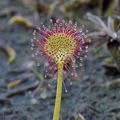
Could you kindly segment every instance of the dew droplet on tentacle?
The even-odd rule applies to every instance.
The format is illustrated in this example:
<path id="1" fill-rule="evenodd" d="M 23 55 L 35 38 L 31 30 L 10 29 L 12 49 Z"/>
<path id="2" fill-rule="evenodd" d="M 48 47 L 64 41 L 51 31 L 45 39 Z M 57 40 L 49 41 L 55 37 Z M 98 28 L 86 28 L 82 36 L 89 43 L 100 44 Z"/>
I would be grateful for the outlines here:
<path id="1" fill-rule="evenodd" d="M 86 33 L 88 33 L 88 30 L 86 30 Z"/>
<path id="2" fill-rule="evenodd" d="M 79 63 L 80 67 L 84 66 L 82 64 L 82 63 Z"/>
<path id="3" fill-rule="evenodd" d="M 47 77 L 46 73 L 44 76 L 45 80 Z"/>
<path id="4" fill-rule="evenodd" d="M 72 21 L 70 20 L 69 19 L 69 24 L 72 25 Z"/>
<path id="5" fill-rule="evenodd" d="M 37 35 L 36 34 L 36 30 L 33 31 L 33 36 Z"/>
<path id="6" fill-rule="evenodd" d="M 68 91 L 65 84 L 64 79 L 63 81 L 63 86 L 65 90 L 66 94 Z"/>
<path id="7" fill-rule="evenodd" d="M 71 87 L 73 84 L 71 81 L 70 83 Z"/>

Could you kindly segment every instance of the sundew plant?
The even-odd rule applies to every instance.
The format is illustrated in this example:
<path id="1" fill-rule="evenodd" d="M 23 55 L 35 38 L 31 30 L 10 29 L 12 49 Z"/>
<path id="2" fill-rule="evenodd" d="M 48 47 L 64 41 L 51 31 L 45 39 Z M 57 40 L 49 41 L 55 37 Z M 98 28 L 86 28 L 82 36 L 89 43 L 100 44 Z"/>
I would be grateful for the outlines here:
<path id="1" fill-rule="evenodd" d="M 43 63 L 48 63 L 48 67 L 50 67 L 52 71 L 57 71 L 57 85 L 56 96 L 55 105 L 54 109 L 53 120 L 59 120 L 60 111 L 61 103 L 62 85 L 64 75 L 63 73 L 69 62 L 69 61 L 73 61 L 69 64 L 73 67 L 70 68 L 77 67 L 77 66 L 73 65 L 79 63 L 75 61 L 79 59 L 83 59 L 84 56 L 87 51 L 88 47 L 87 42 L 86 44 L 87 38 L 85 31 L 84 33 L 83 27 L 78 27 L 76 23 L 74 24 L 73 25 L 72 21 L 67 22 L 64 20 L 57 19 L 57 20 L 53 22 L 54 21 L 50 20 L 50 26 L 48 27 L 44 25 L 43 24 L 40 28 L 36 28 L 36 29 L 33 34 L 34 34 L 34 37 L 32 41 L 32 49 L 35 56 L 38 56 L 43 59 Z M 79 65 L 81 65 L 80 62 Z"/>

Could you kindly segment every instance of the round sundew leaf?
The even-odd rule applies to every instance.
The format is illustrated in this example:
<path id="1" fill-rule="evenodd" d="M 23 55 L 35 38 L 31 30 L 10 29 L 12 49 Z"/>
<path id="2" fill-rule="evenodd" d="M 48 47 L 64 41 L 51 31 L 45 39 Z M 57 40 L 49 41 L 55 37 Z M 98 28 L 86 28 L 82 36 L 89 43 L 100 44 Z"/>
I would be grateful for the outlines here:
<path id="1" fill-rule="evenodd" d="M 87 42 L 87 36 L 83 29 L 83 27 L 79 27 L 78 29 L 76 22 L 74 25 L 72 22 L 72 21 L 67 22 L 64 20 L 57 19 L 56 21 L 52 22 L 52 19 L 50 23 L 49 22 L 49 27 L 43 25 L 37 29 L 37 27 L 33 34 L 34 38 L 35 39 L 31 40 L 32 44 L 31 45 L 31 50 L 33 51 L 33 55 L 36 60 L 37 58 L 37 61 L 41 61 L 42 60 L 45 64 L 47 61 L 48 65 L 48 71 L 51 71 L 56 72 L 57 70 L 56 65 L 61 62 L 64 62 L 64 70 L 66 70 L 68 68 L 73 68 L 68 66 L 72 66 L 73 64 L 78 64 L 76 63 L 78 62 L 73 62 L 79 60 L 78 65 L 74 65 L 75 66 L 82 66 L 82 64 L 81 62 L 86 55 L 88 47 Z"/>

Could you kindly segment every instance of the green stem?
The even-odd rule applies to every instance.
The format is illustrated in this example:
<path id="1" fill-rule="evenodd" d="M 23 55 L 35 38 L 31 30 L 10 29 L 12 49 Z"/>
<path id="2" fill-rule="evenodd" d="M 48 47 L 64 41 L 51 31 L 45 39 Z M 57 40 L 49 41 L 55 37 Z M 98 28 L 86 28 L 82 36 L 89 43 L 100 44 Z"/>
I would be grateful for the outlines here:
<path id="1" fill-rule="evenodd" d="M 64 63 L 62 62 L 60 63 L 58 63 L 58 71 L 57 84 L 57 88 L 56 95 L 55 106 L 54 111 L 53 120 L 59 120 L 60 113 L 61 103 L 62 87 L 63 73 L 63 69 Z"/>

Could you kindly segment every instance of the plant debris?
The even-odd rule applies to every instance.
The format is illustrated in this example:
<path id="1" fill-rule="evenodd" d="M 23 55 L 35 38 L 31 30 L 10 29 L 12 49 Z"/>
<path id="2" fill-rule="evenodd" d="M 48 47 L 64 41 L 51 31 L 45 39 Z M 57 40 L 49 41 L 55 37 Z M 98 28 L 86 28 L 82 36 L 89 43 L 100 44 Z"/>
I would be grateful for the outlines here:
<path id="1" fill-rule="evenodd" d="M 9 46 L 4 44 L 1 42 L 0 45 L 0 51 L 4 52 L 8 59 L 8 62 L 11 64 L 15 62 L 16 58 L 16 53 L 14 49 Z"/>

